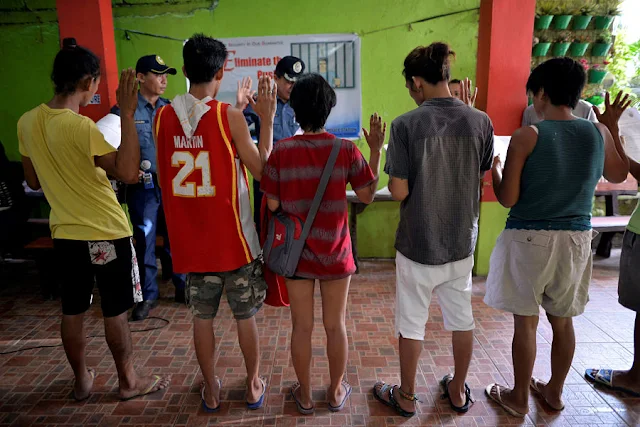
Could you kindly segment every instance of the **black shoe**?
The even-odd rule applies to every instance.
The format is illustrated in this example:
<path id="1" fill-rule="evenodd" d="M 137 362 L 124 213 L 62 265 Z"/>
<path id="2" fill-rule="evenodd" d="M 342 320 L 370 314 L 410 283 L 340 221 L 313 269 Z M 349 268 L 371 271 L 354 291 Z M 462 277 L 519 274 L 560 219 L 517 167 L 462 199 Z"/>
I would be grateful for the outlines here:
<path id="1" fill-rule="evenodd" d="M 150 300 L 148 301 L 144 301 L 137 304 L 133 310 L 132 315 L 132 321 L 140 321 L 146 319 L 149 315 L 150 310 L 157 306 L 157 300 Z"/>
<path id="2" fill-rule="evenodd" d="M 186 302 L 185 289 L 176 289 L 175 292 L 175 302 L 178 303 L 182 304 L 186 304 Z"/>

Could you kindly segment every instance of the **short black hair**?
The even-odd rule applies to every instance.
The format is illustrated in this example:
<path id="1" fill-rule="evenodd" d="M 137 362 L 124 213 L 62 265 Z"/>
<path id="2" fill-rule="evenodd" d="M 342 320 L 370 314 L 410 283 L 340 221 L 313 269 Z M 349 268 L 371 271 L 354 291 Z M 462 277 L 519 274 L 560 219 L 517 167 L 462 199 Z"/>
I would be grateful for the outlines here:
<path id="1" fill-rule="evenodd" d="M 408 82 L 414 77 L 421 77 L 427 82 L 434 85 L 444 81 L 449 82 L 450 78 L 450 72 L 451 58 L 455 56 L 455 52 L 452 51 L 446 43 L 437 42 L 427 46 L 418 46 L 409 53 L 404 62 L 404 66 L 403 75 Z"/>
<path id="2" fill-rule="evenodd" d="M 559 106 L 567 106 L 573 109 L 577 106 L 579 100 L 586 82 L 586 73 L 583 66 L 571 58 L 565 57 L 549 59 L 536 67 L 530 75 L 526 86 L 526 90 L 536 95 L 543 91 L 549 98 L 552 105 Z"/>
<path id="3" fill-rule="evenodd" d="M 62 48 L 55 57 L 51 77 L 55 87 L 55 93 L 59 95 L 69 95 L 75 93 L 79 83 L 87 77 L 94 79 L 100 77 L 100 59 L 91 51 L 81 46 L 78 46 L 74 38 L 64 38 Z"/>
<path id="4" fill-rule="evenodd" d="M 461 80 L 457 79 L 453 79 L 449 81 L 449 84 L 460 84 L 461 82 Z"/>
<path id="5" fill-rule="evenodd" d="M 212 81 L 217 72 L 222 69 L 227 58 L 227 50 L 224 44 L 218 40 L 200 33 L 192 36 L 185 44 L 183 48 L 183 56 L 185 71 L 191 84 L 207 83 Z"/>
<path id="6" fill-rule="evenodd" d="M 300 77 L 293 87 L 290 97 L 290 104 L 294 111 L 296 120 L 304 131 L 316 132 L 323 128 L 332 109 L 337 103 L 335 91 L 321 75 L 314 73 L 308 73 Z"/>

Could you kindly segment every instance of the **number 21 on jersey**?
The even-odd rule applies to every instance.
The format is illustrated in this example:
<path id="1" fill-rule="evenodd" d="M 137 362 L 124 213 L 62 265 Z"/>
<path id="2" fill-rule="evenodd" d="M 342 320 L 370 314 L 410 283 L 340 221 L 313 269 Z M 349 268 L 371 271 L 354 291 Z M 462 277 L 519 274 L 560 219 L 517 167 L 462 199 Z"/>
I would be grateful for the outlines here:
<path id="1" fill-rule="evenodd" d="M 181 167 L 172 181 L 172 191 L 174 196 L 183 197 L 215 197 L 215 187 L 211 182 L 211 174 L 210 157 L 208 151 L 200 151 L 195 158 L 191 152 L 185 151 L 177 151 L 172 154 L 171 159 L 173 167 Z M 188 180 L 194 169 L 200 169 L 202 177 L 202 184 L 196 186 L 194 182 Z"/>

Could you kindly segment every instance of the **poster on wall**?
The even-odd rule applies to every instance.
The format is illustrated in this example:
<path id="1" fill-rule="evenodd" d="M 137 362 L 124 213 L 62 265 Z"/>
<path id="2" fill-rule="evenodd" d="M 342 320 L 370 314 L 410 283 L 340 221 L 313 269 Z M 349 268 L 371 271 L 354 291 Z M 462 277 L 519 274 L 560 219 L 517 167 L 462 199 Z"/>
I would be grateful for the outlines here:
<path id="1" fill-rule="evenodd" d="M 272 76 L 278 61 L 284 56 L 291 55 L 301 58 L 305 64 L 305 72 L 317 73 L 323 76 L 335 90 L 337 98 L 337 104 L 328 119 L 326 126 L 327 131 L 343 138 L 359 138 L 361 126 L 360 42 L 359 36 L 353 34 L 322 34 L 314 35 L 276 36 L 229 38 L 219 39 L 226 45 L 228 52 L 224 76 L 218 96 L 218 100 L 235 105 L 237 82 L 246 77 L 251 77 L 256 90 L 258 78 L 264 75 Z"/>

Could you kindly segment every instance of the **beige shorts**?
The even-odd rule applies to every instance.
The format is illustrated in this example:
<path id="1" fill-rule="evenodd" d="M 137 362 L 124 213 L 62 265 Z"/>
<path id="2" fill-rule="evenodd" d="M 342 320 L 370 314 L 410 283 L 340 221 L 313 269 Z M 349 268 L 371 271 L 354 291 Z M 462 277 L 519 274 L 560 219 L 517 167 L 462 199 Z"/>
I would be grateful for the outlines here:
<path id="1" fill-rule="evenodd" d="M 518 230 L 506 229 L 499 237 L 491 256 L 489 274 L 486 285 L 485 303 L 492 307 L 523 316 L 538 316 L 540 305 L 550 315 L 558 317 L 574 317 L 583 313 L 589 298 L 588 294 L 592 271 L 592 253 L 591 249 L 592 231 Z"/>
<path id="2" fill-rule="evenodd" d="M 433 292 L 437 295 L 443 318 L 445 330 L 450 331 L 466 331 L 473 330 L 475 326 L 472 309 L 471 299 L 472 293 L 472 280 L 471 276 L 474 263 L 473 256 L 462 260 L 442 265 L 433 266 L 420 264 L 409 259 L 398 251 L 396 257 L 396 335 L 413 340 L 424 340 L 425 328 L 429 315 L 429 309 Z"/>

